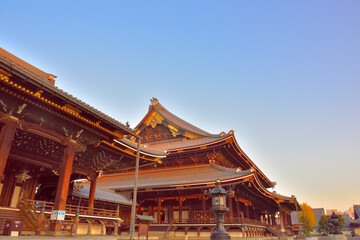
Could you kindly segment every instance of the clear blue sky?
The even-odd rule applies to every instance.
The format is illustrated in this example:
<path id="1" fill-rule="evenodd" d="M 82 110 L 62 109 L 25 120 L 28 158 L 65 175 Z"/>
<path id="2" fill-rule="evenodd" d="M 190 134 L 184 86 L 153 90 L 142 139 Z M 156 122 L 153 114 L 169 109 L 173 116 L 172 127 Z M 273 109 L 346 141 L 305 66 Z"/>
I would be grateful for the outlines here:
<path id="1" fill-rule="evenodd" d="M 147 112 L 150 98 L 157 97 L 166 108 L 184 119 L 205 130 L 214 133 L 234 129 L 239 143 L 243 149 L 270 179 L 279 182 L 275 191 L 287 195 L 295 194 L 300 202 L 307 202 L 313 207 L 337 208 L 344 211 L 355 203 L 360 204 L 359 178 L 360 166 L 360 1 L 314 1 L 2 1 L 0 11 L 0 46 L 45 71 L 58 76 L 56 85 L 122 122 L 129 121 L 133 128 Z"/>

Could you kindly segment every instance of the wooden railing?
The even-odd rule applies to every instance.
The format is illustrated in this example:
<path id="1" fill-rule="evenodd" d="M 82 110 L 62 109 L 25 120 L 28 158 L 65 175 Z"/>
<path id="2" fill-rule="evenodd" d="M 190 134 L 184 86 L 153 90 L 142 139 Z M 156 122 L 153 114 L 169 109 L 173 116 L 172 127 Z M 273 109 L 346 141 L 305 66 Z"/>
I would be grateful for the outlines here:
<path id="1" fill-rule="evenodd" d="M 116 211 L 112 210 L 103 209 L 95 208 L 91 208 L 82 206 L 70 205 L 66 205 L 65 210 L 66 214 L 75 214 L 79 212 L 80 215 L 90 216 L 94 217 L 98 216 L 101 217 L 114 218 L 118 218 L 117 213 Z M 49 214 L 54 210 L 54 203 L 50 202 L 33 200 L 24 199 L 20 201 L 22 205 L 27 206 L 28 209 L 33 209 L 32 214 L 38 214 L 43 210 L 45 214 Z"/>
<path id="2" fill-rule="evenodd" d="M 65 209 L 66 215 L 66 219 L 63 221 L 61 221 L 61 225 L 59 231 L 67 231 L 71 236 L 76 230 L 77 225 L 78 227 L 79 220 L 84 220 L 88 222 L 90 231 L 91 225 L 97 219 L 102 225 L 104 230 L 109 226 L 115 227 L 116 232 L 121 221 L 119 217 L 119 213 L 117 211 L 111 210 L 71 205 L 66 205 Z M 50 219 L 51 213 L 54 209 L 54 203 L 50 202 L 40 201 L 35 200 L 21 199 L 18 206 L 22 214 L 26 220 L 39 235 L 42 232 L 50 231 L 50 227 L 52 222 Z M 54 231 L 54 236 L 56 233 Z"/>
<path id="3" fill-rule="evenodd" d="M 39 226 L 38 225 L 39 217 L 34 207 L 34 205 L 29 202 L 22 199 L 23 200 L 20 200 L 18 204 L 18 208 L 20 209 L 20 212 L 25 219 L 25 221 L 27 221 L 33 230 L 37 231 Z"/>
<path id="4" fill-rule="evenodd" d="M 233 218 L 233 220 L 231 220 L 228 218 L 224 218 L 224 224 L 251 224 L 261 226 L 270 226 L 258 220 L 251 219 L 245 218 Z M 182 219 L 180 222 L 180 219 L 174 219 L 174 221 L 172 221 L 176 224 L 193 224 L 212 223 L 216 223 L 216 218 L 212 217 L 203 219 L 195 218 L 190 218 Z"/>

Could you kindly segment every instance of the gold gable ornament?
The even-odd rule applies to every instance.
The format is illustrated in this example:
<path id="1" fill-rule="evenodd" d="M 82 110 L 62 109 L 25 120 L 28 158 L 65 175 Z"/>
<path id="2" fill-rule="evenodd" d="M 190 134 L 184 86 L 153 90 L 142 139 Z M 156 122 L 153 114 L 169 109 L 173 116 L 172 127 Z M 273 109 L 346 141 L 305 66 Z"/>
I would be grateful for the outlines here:
<path id="1" fill-rule="evenodd" d="M 169 124 L 168 127 L 171 132 L 174 138 L 175 137 L 178 135 L 179 135 L 178 129 L 175 127 Z"/>
<path id="2" fill-rule="evenodd" d="M 156 124 L 161 124 L 164 119 L 155 111 L 151 114 L 151 117 L 145 122 L 146 126 L 152 125 L 150 126 L 153 128 L 154 128 L 158 125 Z"/>

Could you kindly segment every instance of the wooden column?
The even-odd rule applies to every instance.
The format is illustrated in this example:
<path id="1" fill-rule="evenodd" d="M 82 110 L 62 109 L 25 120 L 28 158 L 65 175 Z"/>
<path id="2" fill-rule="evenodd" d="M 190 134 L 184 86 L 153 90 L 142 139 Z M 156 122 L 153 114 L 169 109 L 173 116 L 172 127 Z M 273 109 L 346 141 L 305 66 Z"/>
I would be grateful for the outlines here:
<path id="1" fill-rule="evenodd" d="M 290 213 L 286 215 L 288 215 L 288 225 L 291 226 L 292 224 L 291 218 L 291 214 Z"/>
<path id="2" fill-rule="evenodd" d="M 153 214 L 152 207 L 150 204 L 148 207 L 148 215 L 153 217 Z"/>
<path id="3" fill-rule="evenodd" d="M 72 168 L 74 157 L 76 146 L 75 144 L 70 144 L 64 151 L 64 153 L 61 166 L 60 167 L 60 171 L 58 183 L 56 192 L 54 208 L 56 210 L 65 210 L 68 193 L 69 186 Z"/>
<path id="4" fill-rule="evenodd" d="M 233 223 L 234 218 L 233 209 L 232 202 L 233 198 L 230 196 L 229 195 L 228 200 L 229 215 L 229 219 L 230 223 Z"/>
<path id="5" fill-rule="evenodd" d="M 95 196 L 96 187 L 97 177 L 93 177 L 95 178 L 91 179 L 90 189 L 89 194 L 89 198 L 88 207 L 90 208 L 94 208 L 94 204 Z"/>
<path id="6" fill-rule="evenodd" d="M 237 220 L 237 222 L 240 222 L 240 217 L 241 219 L 240 213 L 240 209 L 239 202 L 237 199 L 235 202 L 235 209 Z"/>
<path id="7" fill-rule="evenodd" d="M 277 215 L 273 214 L 271 216 L 272 221 L 272 225 L 274 226 L 278 225 L 276 224 L 276 220 L 275 216 Z"/>
<path id="8" fill-rule="evenodd" d="M 157 213 L 157 217 L 158 223 L 161 223 L 161 210 L 162 212 L 161 205 L 162 199 L 160 198 L 158 198 L 158 202 Z"/>
<path id="9" fill-rule="evenodd" d="M 172 224 L 174 223 L 174 210 L 173 205 L 172 203 L 169 207 L 169 223 Z"/>
<path id="10" fill-rule="evenodd" d="M 249 206 L 245 204 L 245 218 L 249 219 L 250 217 L 249 210 Z"/>
<path id="11" fill-rule="evenodd" d="M 285 224 L 287 224 L 283 221 L 285 220 L 284 217 L 284 212 L 282 211 L 280 211 L 280 225 L 281 229 L 285 229 Z"/>
<path id="12" fill-rule="evenodd" d="M 183 199 L 180 195 L 179 200 L 179 223 L 182 223 L 182 217 L 183 203 Z"/>
<path id="13" fill-rule="evenodd" d="M 206 221 L 206 201 L 205 194 L 202 194 L 202 223 L 205 223 Z"/>
<path id="14" fill-rule="evenodd" d="M 17 123 L 12 121 L 9 121 L 8 123 L 4 125 L 1 129 L 0 136 L 0 180 L 2 177 L 4 172 L 8 157 L 10 151 L 17 125 Z"/>

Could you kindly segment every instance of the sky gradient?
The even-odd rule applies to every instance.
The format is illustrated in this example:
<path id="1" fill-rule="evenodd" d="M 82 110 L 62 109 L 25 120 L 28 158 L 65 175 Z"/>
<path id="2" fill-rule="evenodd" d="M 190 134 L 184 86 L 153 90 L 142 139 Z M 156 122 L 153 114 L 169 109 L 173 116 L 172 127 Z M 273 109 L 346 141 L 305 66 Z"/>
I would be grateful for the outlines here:
<path id="1" fill-rule="evenodd" d="M 270 179 L 278 183 L 275 189 L 279 194 L 296 195 L 300 202 L 306 202 L 313 207 L 336 208 L 344 211 L 354 204 L 360 204 L 359 178 L 360 164 L 360 1 L 314 1 L 57 1 L 3 1 L 0 10 L 0 47 L 27 61 L 38 68 L 58 76 L 55 85 L 120 121 L 135 127 L 146 113 L 150 98 L 155 97 L 170 111 L 187 121 L 211 133 L 234 130 L 238 143 L 247 154 Z"/>

